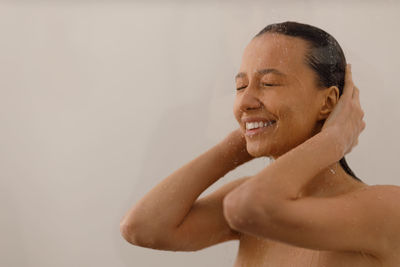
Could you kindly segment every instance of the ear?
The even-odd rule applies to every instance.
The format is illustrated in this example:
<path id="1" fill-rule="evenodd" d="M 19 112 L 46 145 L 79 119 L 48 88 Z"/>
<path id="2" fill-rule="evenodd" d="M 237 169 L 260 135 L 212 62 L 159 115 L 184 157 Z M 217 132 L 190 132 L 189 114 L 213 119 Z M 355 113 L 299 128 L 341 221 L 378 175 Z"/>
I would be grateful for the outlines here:
<path id="1" fill-rule="evenodd" d="M 331 86 L 323 91 L 323 96 L 322 94 L 323 100 L 322 105 L 318 115 L 318 120 L 322 120 L 327 119 L 339 100 L 339 90 L 337 86 Z"/>

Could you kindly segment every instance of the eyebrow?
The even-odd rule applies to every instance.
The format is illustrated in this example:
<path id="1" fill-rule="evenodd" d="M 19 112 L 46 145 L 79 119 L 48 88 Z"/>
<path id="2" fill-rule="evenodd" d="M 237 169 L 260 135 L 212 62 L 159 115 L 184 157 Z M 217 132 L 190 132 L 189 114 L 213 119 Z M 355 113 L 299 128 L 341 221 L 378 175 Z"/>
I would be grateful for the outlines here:
<path id="1" fill-rule="evenodd" d="M 282 76 L 286 76 L 285 74 L 276 69 L 272 68 L 267 68 L 269 69 L 262 69 L 257 71 L 257 73 L 262 74 L 260 75 L 264 75 L 270 73 L 276 74 Z M 238 73 L 235 77 L 235 79 L 244 77 L 245 75 L 246 77 L 246 73 L 242 72 Z"/>

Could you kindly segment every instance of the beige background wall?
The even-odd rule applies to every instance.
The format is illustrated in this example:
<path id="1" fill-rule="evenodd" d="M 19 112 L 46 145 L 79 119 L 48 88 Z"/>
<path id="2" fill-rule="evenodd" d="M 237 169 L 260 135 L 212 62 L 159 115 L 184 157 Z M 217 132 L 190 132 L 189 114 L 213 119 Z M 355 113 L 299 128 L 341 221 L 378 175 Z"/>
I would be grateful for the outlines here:
<path id="1" fill-rule="evenodd" d="M 238 242 L 227 242 L 193 253 L 160 251 L 131 246 L 120 237 L 119 222 L 126 211 L 150 189 L 172 172 L 218 142 L 237 126 L 231 111 L 235 92 L 234 76 L 238 70 L 243 49 L 253 36 L 267 24 L 289 20 L 312 24 L 332 34 L 342 46 L 349 62 L 353 64 L 353 77 L 361 92 L 361 103 L 365 113 L 366 128 L 360 137 L 358 146 L 347 157 L 349 164 L 356 174 L 369 184 L 400 184 L 400 171 L 398 167 L 398 152 L 400 148 L 399 72 L 400 68 L 399 5 L 396 1 L 327 1 L 323 4 L 311 1 L 247 1 L 201 1 L 197 3 L 181 1 L 0 1 L 0 266 L 68 267 L 75 266 L 115 267 L 132 266 L 189 266 L 232 266 L 238 247 Z M 203 193 L 209 193 L 232 179 L 258 172 L 268 163 L 268 159 L 257 159 L 233 171 Z"/>

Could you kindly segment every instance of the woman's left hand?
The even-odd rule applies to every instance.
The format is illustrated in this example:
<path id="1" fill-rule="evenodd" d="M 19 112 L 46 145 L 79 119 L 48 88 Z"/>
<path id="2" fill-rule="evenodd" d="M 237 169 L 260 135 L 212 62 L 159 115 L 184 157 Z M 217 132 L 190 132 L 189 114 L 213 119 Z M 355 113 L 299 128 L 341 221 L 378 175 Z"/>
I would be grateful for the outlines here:
<path id="1" fill-rule="evenodd" d="M 359 97 L 359 89 L 353 84 L 351 68 L 347 63 L 346 69 L 344 89 L 343 93 L 332 111 L 322 127 L 321 132 L 326 132 L 333 133 L 333 137 L 343 151 L 343 156 L 351 151 L 353 147 L 358 144 L 358 138 L 360 134 L 364 129 L 366 125 L 364 121 L 363 122 L 364 113 L 361 107 Z"/>

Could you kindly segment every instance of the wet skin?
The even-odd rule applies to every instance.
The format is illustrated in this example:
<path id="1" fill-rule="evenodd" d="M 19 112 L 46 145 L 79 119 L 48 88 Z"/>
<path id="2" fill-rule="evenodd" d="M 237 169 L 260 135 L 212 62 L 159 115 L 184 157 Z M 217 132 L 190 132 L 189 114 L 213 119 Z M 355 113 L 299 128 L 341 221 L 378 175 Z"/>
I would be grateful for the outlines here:
<path id="1" fill-rule="evenodd" d="M 237 91 L 233 111 L 236 118 L 246 139 L 247 152 L 254 157 L 266 156 L 276 159 L 321 131 L 323 125 L 322 121 L 327 118 L 332 110 L 324 110 L 324 103 L 329 100 L 336 105 L 338 97 L 338 87 L 320 88 L 316 87 L 316 74 L 304 63 L 304 57 L 307 47 L 307 42 L 301 39 L 278 34 L 267 33 L 252 40 L 248 45 L 243 53 L 242 62 L 236 80 Z M 334 266 L 351 267 L 364 266 L 398 266 L 399 260 L 399 251 L 395 249 L 387 253 L 376 254 L 359 251 L 334 251 L 311 249 L 302 247 L 261 236 L 256 236 L 242 231 L 239 238 L 240 244 L 235 266 L 323 266 L 327 267 Z M 308 183 L 302 192 L 302 197 L 330 198 L 345 195 L 351 195 L 357 191 L 370 190 L 370 196 L 376 196 L 387 189 L 377 188 L 356 180 L 345 172 L 338 161 L 322 171 Z M 252 136 L 245 134 L 246 130 L 241 118 L 255 116 L 277 120 L 271 128 Z M 400 197 L 397 189 L 396 195 L 387 197 L 396 201 Z M 381 229 L 371 229 L 365 235 Z M 357 200 L 364 201 L 362 197 Z M 382 250 L 377 247 L 376 251 Z"/>

